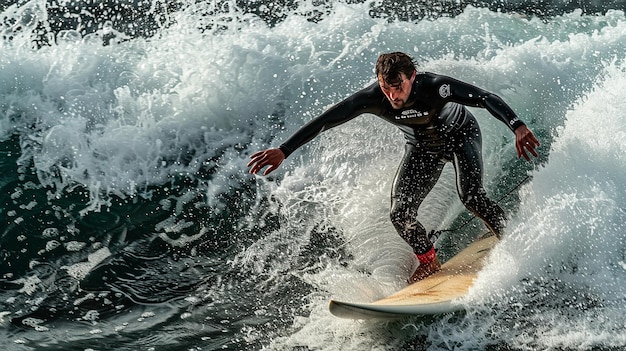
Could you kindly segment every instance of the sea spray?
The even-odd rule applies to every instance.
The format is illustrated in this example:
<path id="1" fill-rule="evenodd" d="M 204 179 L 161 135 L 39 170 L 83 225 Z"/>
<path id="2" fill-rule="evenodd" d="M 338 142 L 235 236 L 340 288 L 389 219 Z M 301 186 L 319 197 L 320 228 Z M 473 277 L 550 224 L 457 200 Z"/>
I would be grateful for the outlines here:
<path id="1" fill-rule="evenodd" d="M 0 63 L 0 136 L 2 140 L 2 212 L 7 218 L 0 240 L 2 263 L 2 335 L 9 348 L 75 348 L 105 337 L 117 348 L 169 347 L 173 348 L 282 349 L 304 347 L 317 349 L 480 348 L 597 348 L 624 347 L 620 276 L 624 261 L 621 231 L 622 213 L 619 138 L 589 138 L 602 114 L 616 116 L 609 131 L 618 137 L 624 50 L 624 14 L 615 10 L 592 16 L 583 11 L 542 18 L 466 6 L 452 16 L 407 22 L 373 14 L 371 3 L 305 2 L 281 7 L 270 21 L 246 7 L 234 1 L 197 3 L 165 9 L 147 1 L 136 7 L 159 22 L 151 30 L 133 33 L 107 14 L 85 27 L 70 21 L 59 27 L 39 1 L 23 1 L 3 11 Z M 363 301 L 381 297 L 401 286 L 413 263 L 409 249 L 395 233 L 388 220 L 390 182 L 402 152 L 402 134 L 374 116 L 364 116 L 326 132 L 286 160 L 281 169 L 266 179 L 249 176 L 245 166 L 251 153 L 277 144 L 327 107 L 373 81 L 373 63 L 380 52 L 402 49 L 415 57 L 421 69 L 454 76 L 500 94 L 536 132 L 543 143 L 537 164 L 516 160 L 511 131 L 483 110 L 473 109 L 483 130 L 486 187 L 498 199 L 530 174 L 529 183 L 502 200 L 511 221 L 505 237 L 468 305 L 469 313 L 424 320 L 361 323 L 335 319 L 327 311 L 327 300 L 335 295 Z M 456 195 L 452 170 L 448 167 L 440 183 L 419 213 L 428 228 L 453 228 L 468 218 Z M 478 220 L 439 240 L 440 255 L 447 258 L 486 230 Z M 579 150 L 570 139 L 581 134 L 594 142 Z M 600 324 L 608 326 L 608 333 L 599 332 Z"/>

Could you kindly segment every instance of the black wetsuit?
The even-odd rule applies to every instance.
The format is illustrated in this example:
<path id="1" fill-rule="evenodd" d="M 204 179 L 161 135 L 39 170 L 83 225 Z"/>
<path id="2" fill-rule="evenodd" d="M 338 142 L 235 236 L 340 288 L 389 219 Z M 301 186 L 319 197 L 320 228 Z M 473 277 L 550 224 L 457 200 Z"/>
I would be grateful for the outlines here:
<path id="1" fill-rule="evenodd" d="M 377 82 L 345 99 L 302 127 L 280 146 L 286 157 L 323 131 L 346 122 L 364 113 L 374 114 L 398 126 L 403 132 L 407 142 L 403 159 L 395 177 L 392 193 L 391 219 L 398 232 L 413 248 L 416 254 L 424 253 L 432 247 L 424 228 L 417 220 L 417 209 L 436 183 L 446 162 L 453 162 L 457 176 L 457 189 L 461 200 L 466 207 L 485 222 L 491 231 L 499 236 L 504 225 L 505 215 L 501 208 L 486 196 L 482 183 L 483 169 L 481 147 L 481 134 L 476 119 L 463 105 L 486 108 L 490 113 L 514 130 L 524 124 L 503 100 L 496 95 L 471 85 L 449 77 L 426 72 L 417 74 L 405 107 L 394 110 Z"/>

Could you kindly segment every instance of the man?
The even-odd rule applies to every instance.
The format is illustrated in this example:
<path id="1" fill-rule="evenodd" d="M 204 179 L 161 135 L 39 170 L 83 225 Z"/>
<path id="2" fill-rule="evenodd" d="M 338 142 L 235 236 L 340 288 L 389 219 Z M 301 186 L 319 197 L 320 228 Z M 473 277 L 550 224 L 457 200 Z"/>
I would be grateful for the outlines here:
<path id="1" fill-rule="evenodd" d="M 323 131 L 346 122 L 364 113 L 374 114 L 398 126 L 404 134 L 406 141 L 404 156 L 394 180 L 391 197 L 391 221 L 401 237 L 411 246 L 420 264 L 408 281 L 415 282 L 439 270 L 441 266 L 424 227 L 417 219 L 418 208 L 437 181 L 446 162 L 453 162 L 457 177 L 457 191 L 462 202 L 473 214 L 482 219 L 491 232 L 499 238 L 505 225 L 506 216 L 502 209 L 493 201 L 488 198 L 482 184 L 483 169 L 481 147 L 481 133 L 476 119 L 463 105 L 486 108 L 492 115 L 504 123 L 515 133 L 517 155 L 531 161 L 527 151 L 536 157 L 539 142 L 535 136 L 502 99 L 496 95 L 471 85 L 449 77 L 426 72 L 417 72 L 412 59 L 404 53 L 396 52 L 381 55 L 376 64 L 377 82 L 345 99 L 302 127 L 278 148 L 272 148 L 253 154 L 249 163 L 250 173 L 256 174 L 267 165 L 266 175 L 278 168 L 285 158 Z"/>

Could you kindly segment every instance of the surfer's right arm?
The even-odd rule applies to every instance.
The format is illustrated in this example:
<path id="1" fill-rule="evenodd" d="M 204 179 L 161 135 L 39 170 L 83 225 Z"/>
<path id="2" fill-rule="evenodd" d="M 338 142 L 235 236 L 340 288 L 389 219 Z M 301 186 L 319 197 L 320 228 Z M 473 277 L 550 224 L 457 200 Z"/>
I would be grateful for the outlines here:
<path id="1" fill-rule="evenodd" d="M 249 171 L 252 174 L 257 174 L 260 170 L 266 166 L 269 166 L 262 175 L 266 176 L 267 175 L 279 167 L 286 157 L 284 153 L 281 149 L 277 148 L 271 148 L 266 150 L 260 151 L 255 153 L 250 156 L 251 160 L 246 166 L 251 167 Z"/>
<path id="2" fill-rule="evenodd" d="M 284 160 L 286 158 L 297 149 L 313 139 L 319 134 L 324 131 L 342 124 L 350 120 L 363 113 L 372 112 L 376 108 L 371 104 L 376 101 L 374 89 L 379 83 L 375 83 L 354 94 L 333 106 L 326 111 L 303 126 L 277 148 L 272 148 L 257 152 L 250 156 L 252 160 L 247 164 L 250 169 L 250 173 L 256 174 L 266 166 L 270 166 L 262 175 L 266 175 L 277 169 Z"/>

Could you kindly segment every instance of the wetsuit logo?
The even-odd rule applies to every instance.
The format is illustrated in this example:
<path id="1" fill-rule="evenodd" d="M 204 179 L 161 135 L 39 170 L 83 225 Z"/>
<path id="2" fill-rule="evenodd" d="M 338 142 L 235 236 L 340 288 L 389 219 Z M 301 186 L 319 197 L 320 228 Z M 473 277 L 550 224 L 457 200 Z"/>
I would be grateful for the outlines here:
<path id="1" fill-rule="evenodd" d="M 510 120 L 509 124 L 511 127 L 516 123 L 519 121 L 520 121 L 518 117 L 513 118 L 512 120 Z"/>
<path id="2" fill-rule="evenodd" d="M 446 98 L 450 96 L 451 94 L 450 85 L 448 84 L 444 84 L 439 87 L 439 93 L 442 98 Z"/>
<path id="3" fill-rule="evenodd" d="M 419 111 L 412 109 L 408 109 L 410 110 L 405 110 L 401 112 L 401 115 L 396 115 L 395 118 L 397 120 L 409 119 L 413 118 L 417 118 L 430 115 L 428 111 Z"/>

